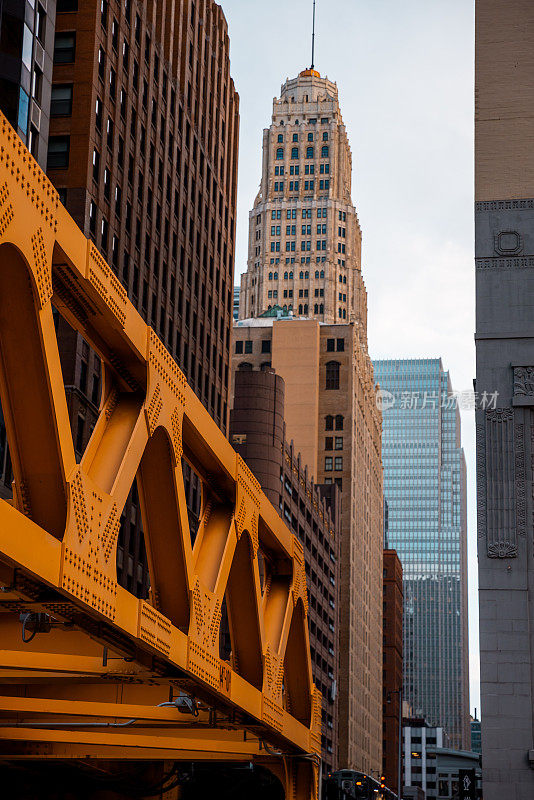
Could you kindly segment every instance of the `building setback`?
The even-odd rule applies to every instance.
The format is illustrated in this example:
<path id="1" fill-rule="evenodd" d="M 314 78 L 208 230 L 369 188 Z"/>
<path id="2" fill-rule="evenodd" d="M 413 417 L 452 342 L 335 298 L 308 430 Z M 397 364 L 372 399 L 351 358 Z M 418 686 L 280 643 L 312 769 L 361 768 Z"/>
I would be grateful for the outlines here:
<path id="1" fill-rule="evenodd" d="M 166 2 L 63 0 L 58 4 L 53 44 L 54 60 L 47 172 L 69 212 L 106 259 L 140 313 L 155 330 L 216 422 L 227 434 L 230 330 L 232 311 L 239 102 L 229 71 L 229 42 L 226 22 L 220 6 L 211 0 L 173 0 Z M 100 361 L 83 340 L 63 320 L 58 321 L 58 339 L 76 452 L 80 458 L 97 419 L 101 388 Z M 123 513 L 118 551 L 119 580 L 132 592 L 145 596 L 149 582 L 135 484 Z M 0 429 L 0 463 L 4 496 L 10 492 L 11 472 L 5 439 Z M 195 476 L 185 469 L 187 502 L 193 513 L 199 509 L 201 491 Z"/>
<path id="2" fill-rule="evenodd" d="M 382 605 L 383 501 L 381 450 L 381 417 L 376 405 L 372 365 L 367 353 L 364 329 L 356 324 L 326 325 L 317 321 L 268 317 L 239 321 L 233 331 L 234 347 L 233 376 L 240 370 L 272 368 L 284 379 L 286 436 L 317 483 L 335 484 L 342 490 L 341 539 L 339 680 L 339 766 L 379 774 L 382 769 Z M 333 586 L 324 600 L 326 604 L 336 603 Z"/>
<path id="3" fill-rule="evenodd" d="M 526 800 L 534 797 L 534 598 L 532 592 L 534 565 L 532 558 L 534 475 L 534 324 L 534 151 L 531 143 L 534 133 L 534 5 L 526 0 L 476 0 L 476 97 L 475 156 L 476 267 L 477 423 L 477 482 L 482 744 L 484 800 Z M 498 397 L 496 403 L 484 406 L 485 393 Z"/>
<path id="4" fill-rule="evenodd" d="M 382 456 L 384 468 L 384 493 L 388 506 L 388 544 L 395 548 L 402 562 L 404 579 L 404 695 L 416 715 L 426 718 L 431 725 L 444 727 L 447 744 L 459 749 L 470 747 L 468 687 L 466 482 L 465 459 L 461 444 L 460 416 L 448 373 L 444 372 L 440 359 L 375 360 L 375 375 L 383 394 L 383 421 Z"/>
<path id="5" fill-rule="evenodd" d="M 400 706 L 402 699 L 400 690 L 403 684 L 403 576 L 402 565 L 395 550 L 385 549 L 383 553 L 383 762 L 382 773 L 385 777 L 387 787 L 397 792 L 399 749 L 399 726 Z"/>
<path id="6" fill-rule="evenodd" d="M 338 670 L 340 539 L 340 493 L 336 485 L 314 485 L 292 444 L 285 442 L 284 405 L 284 380 L 270 369 L 261 371 L 238 371 L 235 376 L 234 403 L 230 416 L 230 439 L 235 449 L 244 459 L 260 483 L 263 490 L 286 523 L 303 543 L 308 587 L 309 634 L 314 683 L 322 694 L 322 748 L 323 770 L 329 772 L 338 767 Z"/>

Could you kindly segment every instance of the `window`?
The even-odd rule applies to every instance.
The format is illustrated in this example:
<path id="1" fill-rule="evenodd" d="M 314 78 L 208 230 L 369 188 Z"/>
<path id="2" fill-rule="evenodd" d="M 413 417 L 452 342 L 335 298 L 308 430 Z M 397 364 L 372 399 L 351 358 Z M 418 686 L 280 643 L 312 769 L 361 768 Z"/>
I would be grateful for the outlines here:
<path id="1" fill-rule="evenodd" d="M 283 134 L 278 134 L 277 140 L 279 144 L 283 142 Z"/>
<path id="2" fill-rule="evenodd" d="M 343 459 L 340 455 L 339 457 L 335 457 L 334 462 L 334 470 L 339 471 L 343 470 Z"/>
<path id="3" fill-rule="evenodd" d="M 27 134 L 28 121 L 29 107 L 29 97 L 22 87 L 19 87 L 19 96 L 18 121 L 18 126 L 25 135 Z"/>
<path id="4" fill-rule="evenodd" d="M 325 471 L 328 472 L 333 470 L 333 458 L 331 457 L 325 457 Z"/>
<path id="5" fill-rule="evenodd" d="M 327 352 L 334 352 L 335 350 L 335 340 L 333 339 L 327 339 Z"/>
<path id="6" fill-rule="evenodd" d="M 264 353 L 270 353 L 271 351 L 271 340 L 262 340 L 261 345 L 261 352 Z"/>
<path id="7" fill-rule="evenodd" d="M 70 136 L 51 136 L 49 138 L 48 151 L 47 168 L 67 168 L 69 163 Z"/>
<path id="8" fill-rule="evenodd" d="M 293 147 L 291 150 L 291 159 L 298 159 L 299 157 L 299 148 L 297 147 Z"/>
<path id="9" fill-rule="evenodd" d="M 336 430 L 343 430 L 344 424 L 344 417 L 341 415 L 336 415 L 335 420 L 335 426 Z"/>
<path id="10" fill-rule="evenodd" d="M 253 351 L 253 344 L 252 340 L 248 340 L 244 342 L 244 350 L 245 354 L 251 354 Z"/>
<path id="11" fill-rule="evenodd" d="M 93 179 L 98 183 L 99 179 L 100 165 L 100 154 L 96 147 L 93 151 L 93 161 L 92 159 L 93 167 Z"/>
<path id="12" fill-rule="evenodd" d="M 325 419 L 325 430 L 329 431 L 334 429 L 334 417 L 331 415 L 327 415 Z"/>
<path id="13" fill-rule="evenodd" d="M 342 338 L 336 340 L 336 348 L 338 352 L 344 352 L 344 348 L 345 340 Z"/>
<path id="14" fill-rule="evenodd" d="M 51 116 L 67 116 L 71 115 L 72 111 L 73 87 L 72 84 L 54 84 L 51 89 L 51 101 L 50 112 Z"/>
<path id="15" fill-rule="evenodd" d="M 333 448 L 333 437 L 325 437 L 325 450 L 330 452 Z"/>
<path id="16" fill-rule="evenodd" d="M 78 9 L 78 0 L 58 0 L 56 9 L 57 13 L 72 12 L 76 12 Z"/>
<path id="17" fill-rule="evenodd" d="M 55 37 L 54 50 L 54 63 L 59 64 L 73 63 L 75 59 L 76 36 L 76 32 L 58 32 Z"/>
<path id="18" fill-rule="evenodd" d="M 337 436 L 335 438 L 335 450 L 343 450 L 343 437 Z"/>
<path id="19" fill-rule="evenodd" d="M 235 353 L 238 354 L 242 354 L 243 352 L 243 340 L 239 340 L 235 342 Z"/>
<path id="20" fill-rule="evenodd" d="M 284 157 L 284 149 L 282 148 L 277 148 L 276 153 L 276 159 L 278 160 L 282 160 Z"/>
<path id="21" fill-rule="evenodd" d="M 312 147 L 307 147 L 306 154 L 306 158 L 309 159 L 313 159 L 314 157 L 314 148 Z"/>
<path id="22" fill-rule="evenodd" d="M 323 145 L 321 149 L 321 157 L 324 158 L 329 156 L 329 148 L 327 145 Z"/>
<path id="23" fill-rule="evenodd" d="M 327 131 L 324 131 L 322 135 L 323 141 L 327 141 L 329 137 L 329 136 Z"/>
<path id="24" fill-rule="evenodd" d="M 298 134 L 294 133 L 296 134 L 293 134 L 292 139 L 293 142 L 297 142 L 299 141 Z"/>
<path id="25" fill-rule="evenodd" d="M 326 383 L 325 388 L 328 390 L 335 390 L 339 389 L 339 378 L 340 366 L 339 362 L 335 361 L 331 361 L 326 364 Z"/>

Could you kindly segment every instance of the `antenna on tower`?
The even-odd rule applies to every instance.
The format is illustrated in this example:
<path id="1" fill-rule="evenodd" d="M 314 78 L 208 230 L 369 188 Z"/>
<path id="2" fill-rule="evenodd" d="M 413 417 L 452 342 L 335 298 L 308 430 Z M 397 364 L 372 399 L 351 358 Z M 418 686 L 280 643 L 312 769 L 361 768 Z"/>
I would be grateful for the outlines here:
<path id="1" fill-rule="evenodd" d="M 314 63 L 315 41 L 315 31 L 316 9 L 316 0 L 313 0 L 313 13 L 312 36 L 312 52 L 311 65 L 311 69 L 314 69 Z"/>

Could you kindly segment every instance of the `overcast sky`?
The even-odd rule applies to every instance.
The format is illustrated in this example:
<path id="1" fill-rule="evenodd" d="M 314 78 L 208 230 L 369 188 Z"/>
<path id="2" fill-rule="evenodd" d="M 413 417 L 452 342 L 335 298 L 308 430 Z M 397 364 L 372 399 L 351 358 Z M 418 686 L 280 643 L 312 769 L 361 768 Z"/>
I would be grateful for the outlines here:
<path id="1" fill-rule="evenodd" d="M 474 13 L 472 0 L 330 0 L 317 0 L 316 69 L 338 83 L 341 107 L 353 154 L 353 198 L 363 231 L 363 273 L 369 296 L 369 345 L 372 358 L 441 357 L 456 391 L 471 390 L 474 373 L 473 152 L 473 91 Z M 286 77 L 294 77 L 310 63 L 312 0 L 220 0 L 229 24 L 232 74 L 241 98 L 241 119 L 236 276 L 246 270 L 248 214 L 258 189 L 261 169 L 262 129 L 270 124 L 272 101 Z M 462 411 L 462 435 L 468 466 L 471 707 L 480 709 L 476 564 L 474 438 L 474 412 Z"/>

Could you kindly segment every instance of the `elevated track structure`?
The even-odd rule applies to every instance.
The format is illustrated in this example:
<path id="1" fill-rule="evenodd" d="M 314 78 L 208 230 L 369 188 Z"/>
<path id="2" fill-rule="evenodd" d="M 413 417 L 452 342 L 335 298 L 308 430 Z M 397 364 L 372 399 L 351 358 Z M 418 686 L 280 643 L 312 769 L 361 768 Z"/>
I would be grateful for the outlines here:
<path id="1" fill-rule="evenodd" d="M 83 235 L 60 202 L 58 194 L 2 115 L 0 119 L 0 393 L 14 475 L 12 501 L 0 500 L 0 761 L 166 762 L 205 761 L 254 763 L 276 774 L 290 800 L 310 800 L 318 795 L 321 710 L 321 696 L 313 685 L 307 623 L 307 592 L 302 543 L 286 527 L 242 459 L 237 455 L 188 384 L 175 361 L 129 301 L 124 288 L 92 242 Z M 99 417 L 81 461 L 76 460 L 55 330 L 57 312 L 76 328 L 101 358 L 103 378 Z M 138 488 L 150 574 L 150 596 L 140 600 L 117 583 L 116 552 L 122 510 L 134 480 Z M 190 532 L 182 471 L 184 459 L 203 483 L 199 531 Z M 222 659 L 219 644 L 222 613 L 227 617 L 232 654 Z"/>

